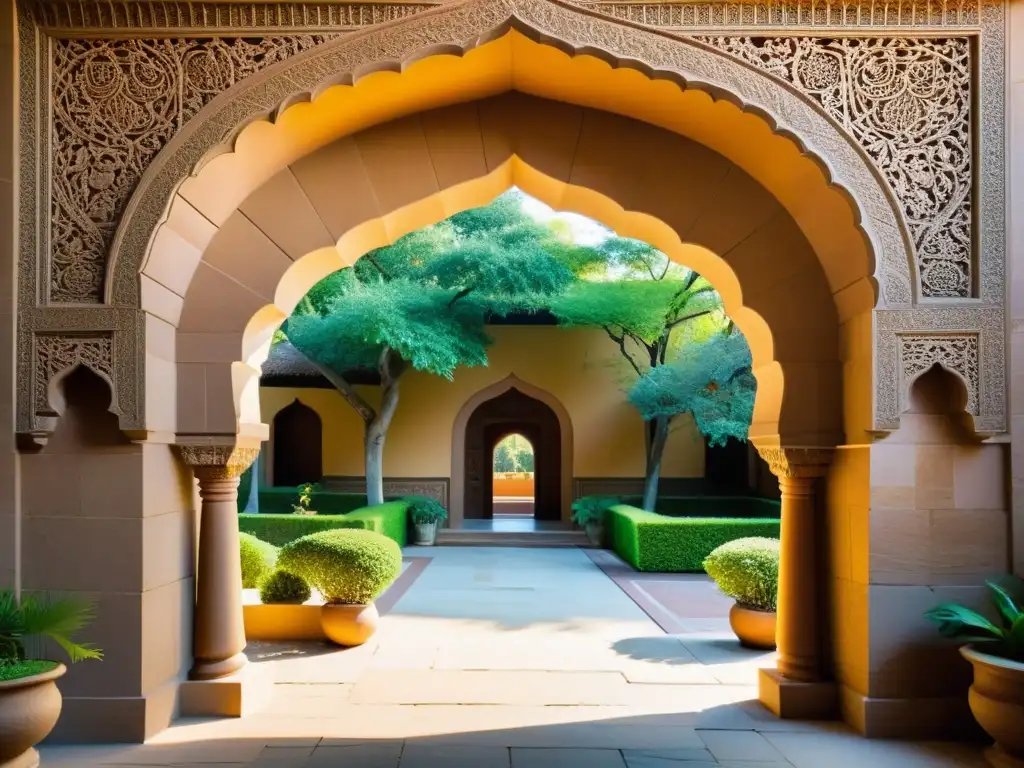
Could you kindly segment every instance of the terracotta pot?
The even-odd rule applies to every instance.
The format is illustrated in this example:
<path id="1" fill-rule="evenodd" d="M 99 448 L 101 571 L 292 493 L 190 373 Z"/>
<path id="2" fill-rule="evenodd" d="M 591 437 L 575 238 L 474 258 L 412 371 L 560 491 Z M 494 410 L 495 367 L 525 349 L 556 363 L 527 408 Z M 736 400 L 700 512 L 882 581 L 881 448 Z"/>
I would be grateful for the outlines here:
<path id="1" fill-rule="evenodd" d="M 321 626 L 328 639 L 341 646 L 350 647 L 362 645 L 375 633 L 379 620 L 379 614 L 374 603 L 363 605 L 326 604 L 321 607 Z"/>
<path id="2" fill-rule="evenodd" d="M 0 766 L 7 768 L 34 768 L 39 765 L 39 754 L 34 747 L 50 733 L 58 721 L 62 707 L 62 698 L 55 681 L 67 671 L 63 664 L 58 664 L 56 668 L 45 673 L 9 681 L 0 681 Z"/>
<path id="3" fill-rule="evenodd" d="M 602 546 L 603 542 L 603 527 L 602 523 L 592 523 L 585 526 L 585 530 L 588 537 L 593 544 L 597 546 Z"/>
<path id="4" fill-rule="evenodd" d="M 974 679 L 969 691 L 969 705 L 975 718 L 981 726 L 996 742 L 996 752 L 1001 752 L 1019 761 L 1024 761 L 1024 663 L 1009 660 L 978 651 L 972 644 L 960 648 L 961 654 L 973 665 Z M 1002 760 L 995 754 L 994 764 L 1005 764 L 1010 761 Z"/>
<path id="5" fill-rule="evenodd" d="M 436 543 L 437 526 L 438 522 L 431 522 L 427 523 L 414 523 L 414 544 L 418 546 L 432 546 Z"/>
<path id="6" fill-rule="evenodd" d="M 742 646 L 754 649 L 773 650 L 776 646 L 776 613 L 745 608 L 734 602 L 729 615 L 730 626 L 739 639 Z"/>

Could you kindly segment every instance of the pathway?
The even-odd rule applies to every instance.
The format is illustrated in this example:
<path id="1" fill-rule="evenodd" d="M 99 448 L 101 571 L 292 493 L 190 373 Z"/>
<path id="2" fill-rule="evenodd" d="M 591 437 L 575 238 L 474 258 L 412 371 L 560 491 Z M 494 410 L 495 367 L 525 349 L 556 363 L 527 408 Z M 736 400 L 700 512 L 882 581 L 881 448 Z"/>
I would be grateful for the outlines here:
<path id="1" fill-rule="evenodd" d="M 340 651 L 316 644 L 252 644 L 248 650 L 256 668 L 275 677 L 274 697 L 265 711 L 232 721 L 182 721 L 143 747 L 52 747 L 44 749 L 43 766 L 271 766 L 367 768 L 701 768 L 721 766 L 821 768 L 985 766 L 977 750 L 967 746 L 868 742 L 835 724 L 819 725 L 776 721 L 755 702 L 757 665 L 772 664 L 772 655 L 741 650 L 727 629 L 727 602 L 704 577 L 640 577 L 619 566 L 605 553 L 593 553 L 626 591 L 579 549 L 409 548 L 407 555 L 432 559 L 394 603 L 373 640 L 362 648 Z M 413 559 L 408 571 L 418 571 L 427 563 Z M 644 604 L 657 623 L 626 592 Z"/>

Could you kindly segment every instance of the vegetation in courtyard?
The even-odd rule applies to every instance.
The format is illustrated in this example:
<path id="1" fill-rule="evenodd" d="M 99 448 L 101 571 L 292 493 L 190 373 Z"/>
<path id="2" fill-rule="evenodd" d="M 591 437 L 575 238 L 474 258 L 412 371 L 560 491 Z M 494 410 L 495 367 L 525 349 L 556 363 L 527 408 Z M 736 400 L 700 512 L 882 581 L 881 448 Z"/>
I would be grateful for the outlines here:
<path id="1" fill-rule="evenodd" d="M 309 535 L 285 545 L 280 552 L 278 562 L 280 568 L 300 576 L 323 596 L 328 604 L 369 605 L 400 575 L 402 562 L 401 549 L 393 540 L 372 531 L 339 529 Z"/>
<path id="2" fill-rule="evenodd" d="M 511 434 L 501 440 L 494 449 L 493 462 L 493 473 L 534 473 L 534 453 L 532 447 L 527 440 L 520 435 Z"/>
<path id="3" fill-rule="evenodd" d="M 392 539 L 401 547 L 407 543 L 408 513 L 408 503 L 403 500 L 395 500 L 371 507 L 362 507 L 343 514 L 307 516 L 290 514 L 240 514 L 238 518 L 240 531 L 278 547 L 312 533 L 338 529 L 364 529 L 380 533 Z"/>
<path id="4" fill-rule="evenodd" d="M 0 590 L 0 680 L 13 680 L 50 671 L 57 666 L 57 662 L 30 658 L 29 647 L 45 640 L 52 641 L 64 651 L 69 662 L 74 663 L 86 660 L 98 660 L 103 658 L 102 651 L 92 645 L 78 642 L 74 637 L 95 619 L 94 605 L 90 601 L 73 598 L 52 598 L 46 595 L 22 594 L 20 601 L 12 590 Z"/>
<path id="5" fill-rule="evenodd" d="M 337 389 L 364 422 L 365 471 L 369 504 L 383 503 L 383 449 L 389 427 L 399 403 L 399 383 L 410 368 L 452 379 L 457 367 L 487 365 L 487 348 L 492 342 L 485 329 L 488 316 L 541 305 L 546 297 L 563 290 L 597 255 L 559 239 L 553 231 L 524 214 L 517 199 L 506 195 L 488 206 L 464 212 L 399 239 L 395 244 L 365 254 L 352 269 L 342 270 L 323 280 L 309 292 L 287 323 L 283 333 Z M 380 404 L 373 404 L 348 381 L 352 371 L 374 371 L 379 381 Z"/>
<path id="6" fill-rule="evenodd" d="M 320 490 L 320 483 L 305 483 L 297 487 L 297 504 L 292 504 L 292 510 L 294 514 L 305 515 L 314 515 L 318 512 L 311 508 L 314 493 Z"/>
<path id="7" fill-rule="evenodd" d="M 265 578 L 260 586 L 260 601 L 265 604 L 302 604 L 311 598 L 311 590 L 309 584 L 300 576 L 290 572 L 278 569 Z"/>
<path id="8" fill-rule="evenodd" d="M 710 553 L 703 563 L 704 569 L 723 593 L 732 598 L 742 607 L 754 610 L 774 612 L 777 606 L 780 542 L 776 539 L 761 537 L 750 537 L 731 541 L 718 547 Z"/>
<path id="9" fill-rule="evenodd" d="M 607 510 L 623 502 L 619 496 L 596 495 L 581 497 L 572 503 L 572 521 L 582 528 L 602 524 Z"/>
<path id="10" fill-rule="evenodd" d="M 663 456 L 673 420 L 680 415 L 701 412 L 704 418 L 696 422 L 699 430 L 716 442 L 731 435 L 745 440 L 752 412 L 753 384 L 746 341 L 723 312 L 720 298 L 712 286 L 695 272 L 673 264 L 664 254 L 646 243 L 613 236 L 602 245 L 608 268 L 626 279 L 579 281 L 553 300 L 550 308 L 564 326 L 600 327 L 616 345 L 635 378 L 628 397 L 647 424 L 643 508 L 653 512 L 657 499 Z M 750 384 L 749 412 L 742 411 L 748 399 L 734 395 L 740 381 Z M 716 422 L 718 413 L 730 416 L 727 426 Z M 742 430 L 733 427 L 732 418 L 742 425 Z"/>
<path id="11" fill-rule="evenodd" d="M 639 571 L 650 572 L 701 572 L 706 558 L 718 547 L 732 540 L 749 537 L 779 538 L 780 520 L 773 518 L 683 517 L 669 517 L 626 505 L 616 505 L 607 510 L 605 521 L 605 532 L 610 548 Z"/>
<path id="12" fill-rule="evenodd" d="M 986 581 L 998 617 L 995 623 L 981 613 L 961 605 L 950 602 L 942 603 L 926 613 L 926 617 L 936 623 L 942 636 L 978 645 L 980 651 L 1018 662 L 1024 662 L 1024 580 L 1016 576 L 1010 575 Z"/>
<path id="13" fill-rule="evenodd" d="M 260 583 L 274 568 L 277 556 L 277 547 L 246 532 L 240 532 L 239 538 L 242 578 L 242 587 L 247 589 L 259 587 Z"/>
<path id="14" fill-rule="evenodd" d="M 443 505 L 434 498 L 422 496 L 408 496 L 403 499 L 408 505 L 409 516 L 414 524 L 422 524 L 439 523 L 448 517 L 447 511 Z"/>

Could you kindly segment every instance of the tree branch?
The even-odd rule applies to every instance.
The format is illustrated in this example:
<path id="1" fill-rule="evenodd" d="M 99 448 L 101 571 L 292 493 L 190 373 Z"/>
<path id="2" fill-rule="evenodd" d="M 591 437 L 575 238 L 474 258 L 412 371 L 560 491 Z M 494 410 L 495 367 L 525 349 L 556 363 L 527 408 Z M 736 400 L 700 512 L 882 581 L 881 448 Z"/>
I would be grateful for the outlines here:
<path id="1" fill-rule="evenodd" d="M 666 329 L 670 331 L 684 322 L 698 318 L 702 316 L 710 314 L 716 310 L 712 309 L 708 309 L 700 312 L 685 316 L 677 319 L 666 325 Z"/>
<path id="2" fill-rule="evenodd" d="M 368 424 L 376 418 L 377 414 L 373 407 L 362 398 L 350 383 L 331 369 L 321 364 L 317 361 L 307 356 L 303 352 L 293 345 L 297 352 L 335 387 L 346 401 L 361 417 L 364 423 Z"/>
<path id="3" fill-rule="evenodd" d="M 386 282 L 392 278 L 383 268 L 376 259 L 376 258 L 369 253 L 367 253 L 362 257 L 367 259 L 370 264 L 375 267 Z"/>
<path id="4" fill-rule="evenodd" d="M 641 370 L 625 347 L 625 332 L 618 337 L 614 334 L 609 326 L 603 326 L 603 327 L 610 339 L 618 345 L 622 354 L 634 370 L 638 377 L 643 375 Z"/>
<path id="5" fill-rule="evenodd" d="M 453 307 L 457 301 L 469 295 L 475 288 L 464 288 L 458 291 L 452 298 L 449 302 L 447 306 L 449 309 Z"/>

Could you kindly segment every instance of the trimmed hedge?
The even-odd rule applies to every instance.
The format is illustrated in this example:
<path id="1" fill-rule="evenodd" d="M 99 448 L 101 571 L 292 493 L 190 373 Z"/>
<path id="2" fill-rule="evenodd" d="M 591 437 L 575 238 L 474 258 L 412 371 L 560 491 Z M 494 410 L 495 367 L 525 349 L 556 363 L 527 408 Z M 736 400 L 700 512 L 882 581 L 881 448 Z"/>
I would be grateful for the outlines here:
<path id="1" fill-rule="evenodd" d="M 321 515 L 343 515 L 365 507 L 367 500 L 365 494 L 344 493 L 321 490 L 314 492 L 311 506 Z M 298 487 L 277 487 L 263 488 L 259 489 L 259 504 L 260 514 L 292 514 L 292 505 L 297 503 Z M 248 497 L 248 493 L 243 494 L 240 486 L 238 502 L 238 509 L 240 513 L 244 510 Z"/>
<path id="2" fill-rule="evenodd" d="M 659 514 L 671 517 L 757 518 L 778 518 L 780 514 L 780 500 L 751 496 L 692 496 L 670 497 L 660 496 L 655 510 Z M 622 503 L 639 509 L 642 501 L 640 496 L 632 497 L 628 496 L 622 498 Z"/>
<path id="3" fill-rule="evenodd" d="M 239 534 L 239 542 L 243 588 L 254 588 L 258 587 L 263 578 L 274 569 L 278 552 L 277 547 L 244 531 Z"/>
<path id="4" fill-rule="evenodd" d="M 605 514 L 605 534 L 610 547 L 623 559 L 642 572 L 702 572 L 704 559 L 720 545 L 736 539 L 750 537 L 778 538 L 780 533 L 780 520 L 775 518 L 681 517 L 670 517 L 622 504 L 609 508 Z"/>
<path id="5" fill-rule="evenodd" d="M 239 514 L 239 529 L 277 546 L 282 546 L 304 536 L 328 530 L 341 529 L 364 529 L 383 534 L 397 543 L 402 548 L 407 543 L 407 503 L 403 501 L 393 501 L 373 507 L 364 507 L 344 515 L 330 515 L 260 514 Z"/>

